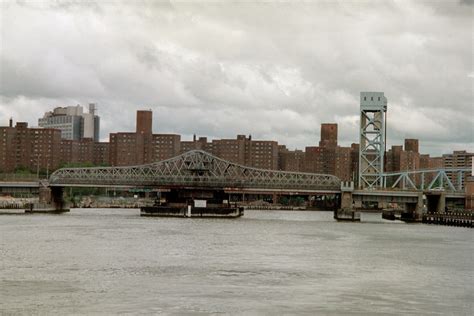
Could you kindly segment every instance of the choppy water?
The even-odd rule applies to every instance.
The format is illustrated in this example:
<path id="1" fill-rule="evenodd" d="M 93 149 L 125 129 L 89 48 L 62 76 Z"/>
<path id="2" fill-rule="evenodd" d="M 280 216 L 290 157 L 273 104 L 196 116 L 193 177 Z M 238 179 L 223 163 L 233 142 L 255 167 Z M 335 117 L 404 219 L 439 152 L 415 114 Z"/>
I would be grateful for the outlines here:
<path id="1" fill-rule="evenodd" d="M 474 260 L 473 229 L 397 223 L 380 220 L 380 215 L 363 214 L 362 223 L 338 223 L 333 221 L 331 213 L 319 212 L 247 211 L 242 219 L 140 218 L 137 210 L 74 210 L 67 214 L 55 215 L 0 216 L 0 313 L 27 314 L 113 314 L 120 313 L 143 314 L 207 314 L 211 313 L 250 314 L 366 315 L 371 314 L 399 315 L 474 315 Z"/>

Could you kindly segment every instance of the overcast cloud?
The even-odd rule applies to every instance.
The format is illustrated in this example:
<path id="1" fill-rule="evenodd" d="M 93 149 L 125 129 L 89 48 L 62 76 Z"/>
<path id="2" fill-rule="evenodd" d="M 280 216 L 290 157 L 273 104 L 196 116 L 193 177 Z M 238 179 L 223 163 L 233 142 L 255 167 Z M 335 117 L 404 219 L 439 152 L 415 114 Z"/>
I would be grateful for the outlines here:
<path id="1" fill-rule="evenodd" d="M 383 91 L 388 99 L 388 145 L 402 144 L 404 138 L 419 138 L 422 152 L 436 155 L 458 149 L 474 150 L 473 53 L 473 1 L 424 1 L 320 1 L 299 3 L 225 2 L 135 1 L 104 1 L 99 4 L 88 1 L 32 1 L 2 2 L 0 18 L 0 125 L 6 125 L 9 118 L 36 126 L 38 118 L 46 111 L 58 106 L 98 103 L 101 120 L 101 138 L 106 141 L 110 132 L 134 130 L 136 109 L 152 109 L 154 113 L 154 133 L 180 133 L 186 141 L 195 134 L 212 138 L 233 138 L 238 134 L 251 134 L 254 139 L 272 139 L 293 149 L 318 144 L 320 123 L 333 122 L 339 123 L 339 141 L 342 146 L 358 141 L 359 91 Z"/>

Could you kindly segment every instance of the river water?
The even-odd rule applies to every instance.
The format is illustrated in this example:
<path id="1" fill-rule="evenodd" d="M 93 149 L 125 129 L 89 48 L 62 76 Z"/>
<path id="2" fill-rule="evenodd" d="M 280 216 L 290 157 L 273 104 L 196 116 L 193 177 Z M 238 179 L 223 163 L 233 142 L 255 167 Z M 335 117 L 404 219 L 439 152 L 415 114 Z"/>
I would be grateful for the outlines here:
<path id="1" fill-rule="evenodd" d="M 474 315 L 474 258 L 473 229 L 390 222 L 380 219 L 380 214 L 362 214 L 362 223 L 340 223 L 333 221 L 331 212 L 246 211 L 245 216 L 238 219 L 141 218 L 138 210 L 100 209 L 73 209 L 70 213 L 59 215 L 0 215 L 0 314 L 187 314 L 206 315 L 212 313 L 237 314 L 382 315 Z"/>

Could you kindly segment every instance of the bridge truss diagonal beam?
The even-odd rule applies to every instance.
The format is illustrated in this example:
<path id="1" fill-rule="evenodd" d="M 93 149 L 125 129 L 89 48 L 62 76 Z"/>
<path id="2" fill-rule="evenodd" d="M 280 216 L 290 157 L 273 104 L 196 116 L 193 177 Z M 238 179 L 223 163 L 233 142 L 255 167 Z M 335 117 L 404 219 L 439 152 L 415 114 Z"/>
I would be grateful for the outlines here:
<path id="1" fill-rule="evenodd" d="M 464 185 L 463 176 L 470 174 L 471 168 L 443 168 L 441 169 L 424 169 L 405 171 L 384 173 L 383 175 L 385 188 L 387 187 L 387 183 L 391 183 L 386 179 L 391 179 L 393 180 L 390 185 L 392 189 L 401 186 L 402 190 L 407 188 L 407 184 L 410 189 L 421 190 L 434 190 L 441 189 L 453 192 L 464 192 Z M 426 182 L 430 179 L 429 183 Z"/>

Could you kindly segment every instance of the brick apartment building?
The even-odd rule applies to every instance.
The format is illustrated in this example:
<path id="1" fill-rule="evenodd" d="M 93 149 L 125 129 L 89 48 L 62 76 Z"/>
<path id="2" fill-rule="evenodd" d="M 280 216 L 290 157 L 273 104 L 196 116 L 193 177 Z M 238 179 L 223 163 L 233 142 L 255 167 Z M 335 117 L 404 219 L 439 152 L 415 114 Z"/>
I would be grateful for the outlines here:
<path id="1" fill-rule="evenodd" d="M 420 169 L 420 155 L 418 151 L 418 139 L 405 139 L 405 149 L 400 145 L 396 145 L 392 146 L 390 150 L 386 153 L 385 158 L 385 169 L 387 172 L 404 171 L 415 170 Z"/>
<path id="2" fill-rule="evenodd" d="M 152 134 L 152 111 L 137 111 L 136 128 L 136 132 L 128 132 L 110 133 L 109 161 L 111 166 L 123 166 L 144 164 L 167 159 L 175 156 L 180 153 L 180 144 L 181 136 L 173 134 Z"/>
<path id="3" fill-rule="evenodd" d="M 442 156 L 443 162 L 444 167 L 449 168 L 471 168 L 474 155 L 474 153 L 470 153 L 464 150 L 462 151 L 455 151 L 451 154 L 445 154 Z M 451 181 L 456 181 L 457 173 L 447 172 L 448 177 L 450 177 Z M 471 172 L 467 172 L 467 173 L 463 175 L 462 182 L 464 183 L 467 177 L 472 176 Z"/>
<path id="4" fill-rule="evenodd" d="M 321 124 L 321 138 L 319 142 L 319 146 L 309 146 L 305 148 L 305 153 L 304 166 L 302 171 L 316 173 L 332 174 L 344 181 L 348 181 L 352 179 L 355 171 L 358 167 L 358 162 L 359 156 L 353 153 L 354 148 L 350 147 L 342 147 L 337 144 L 337 124 L 332 123 L 330 124 L 324 123 L 326 124 Z"/>
<path id="5" fill-rule="evenodd" d="M 417 139 L 405 139 L 405 143 L 404 148 L 398 145 L 394 146 L 386 153 L 385 162 L 386 171 L 389 172 L 406 171 L 424 169 L 453 168 L 457 168 L 470 167 L 472 163 L 472 159 L 474 153 L 469 153 L 465 151 L 455 151 L 451 154 L 445 154 L 441 157 L 430 157 L 428 154 L 419 154 L 419 143 Z M 425 183 L 430 183 L 435 176 L 434 172 L 433 174 L 427 174 L 425 178 Z M 447 173 L 453 182 L 457 182 L 457 173 Z M 420 176 L 413 176 L 412 180 L 418 184 L 422 181 Z M 470 172 L 466 173 L 462 180 L 471 175 Z"/>
<path id="6" fill-rule="evenodd" d="M 60 161 L 62 165 L 69 164 L 69 163 L 101 165 L 109 165 L 109 143 L 103 142 L 95 142 L 90 138 L 85 138 L 80 140 L 73 140 L 61 139 L 60 150 Z"/>
<path id="7" fill-rule="evenodd" d="M 201 137 L 198 139 L 194 136 L 193 141 L 181 141 L 181 152 L 183 153 L 187 151 L 197 149 L 206 151 L 223 159 L 229 161 L 239 164 L 264 169 L 270 169 L 277 170 L 279 165 L 279 151 L 277 141 L 253 140 L 251 136 L 237 135 L 236 139 L 219 139 L 208 142 L 206 137 Z"/>
<path id="8" fill-rule="evenodd" d="M 306 153 L 301 150 L 297 150 L 291 151 L 287 149 L 285 145 L 279 145 L 279 170 L 282 170 L 296 172 L 303 171 L 305 164 L 305 157 Z"/>
<path id="9" fill-rule="evenodd" d="M 306 147 L 305 151 L 299 150 L 289 150 L 283 145 L 279 146 L 276 141 L 258 140 L 252 140 L 251 136 L 237 135 L 236 139 L 221 139 L 208 142 L 206 137 L 202 137 L 198 138 L 194 137 L 192 141 L 181 141 L 181 153 L 195 149 L 205 150 L 223 159 L 236 163 L 257 168 L 301 172 L 324 173 L 334 174 L 344 180 L 350 180 L 358 167 L 358 145 L 350 148 L 337 146 L 337 124 L 322 124 L 320 146 L 314 146 Z M 356 149 L 357 154 L 353 153 Z"/>
<path id="10" fill-rule="evenodd" d="M 32 170 L 54 170 L 58 168 L 60 164 L 60 155 L 59 157 L 61 138 L 61 131 L 56 129 L 44 128 L 28 128 L 28 124 L 24 122 L 18 122 L 13 128 L 13 123 L 11 119 L 8 127 L 0 127 L 0 172 L 12 172 L 19 168 L 24 168 Z"/>

